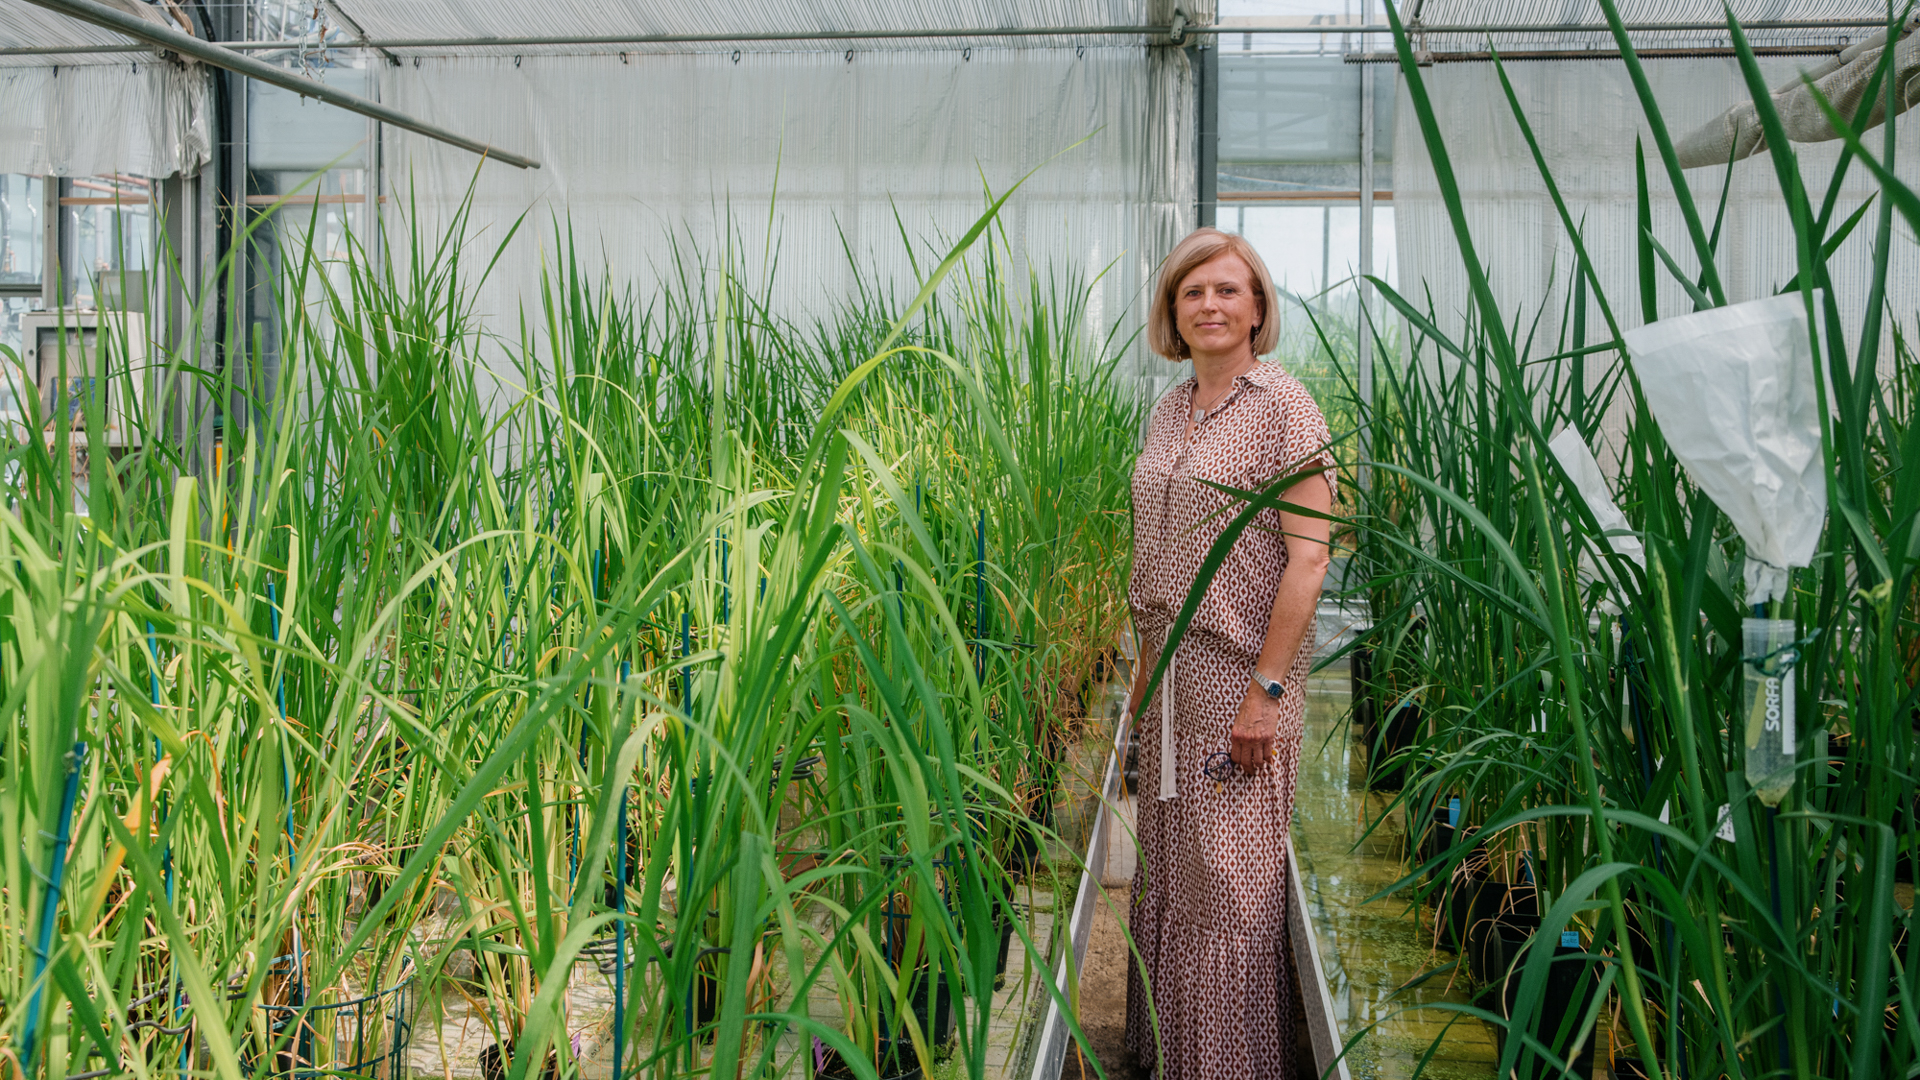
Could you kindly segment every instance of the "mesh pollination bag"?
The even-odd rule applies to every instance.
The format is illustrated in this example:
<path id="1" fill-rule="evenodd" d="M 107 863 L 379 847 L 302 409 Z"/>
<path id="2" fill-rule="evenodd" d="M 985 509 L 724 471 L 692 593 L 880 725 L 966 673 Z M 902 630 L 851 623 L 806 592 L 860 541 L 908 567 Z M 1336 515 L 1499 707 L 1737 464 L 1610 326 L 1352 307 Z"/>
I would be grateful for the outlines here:
<path id="1" fill-rule="evenodd" d="M 1824 523 L 1827 497 L 1814 360 L 1803 294 L 1797 292 L 1658 321 L 1622 334 L 1643 397 L 1673 452 L 1703 491 L 1727 514 L 1746 544 L 1745 582 L 1748 601 L 1759 611 L 1767 601 L 1785 599 L 1790 567 L 1810 565 Z M 1797 657 L 1793 621 L 1755 617 L 1743 622 L 1743 701 L 1748 781 L 1765 804 L 1776 807 L 1792 786 L 1795 742 L 1792 666 Z"/>

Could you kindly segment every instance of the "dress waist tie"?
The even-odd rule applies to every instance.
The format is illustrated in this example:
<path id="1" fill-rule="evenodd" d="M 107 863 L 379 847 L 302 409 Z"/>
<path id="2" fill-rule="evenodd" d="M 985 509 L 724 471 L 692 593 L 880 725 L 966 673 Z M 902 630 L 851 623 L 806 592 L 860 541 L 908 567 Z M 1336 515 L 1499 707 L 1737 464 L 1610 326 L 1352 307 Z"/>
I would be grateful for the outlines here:
<path id="1" fill-rule="evenodd" d="M 1158 798 L 1163 801 L 1172 800 L 1178 798 L 1177 783 L 1177 767 L 1173 729 L 1174 717 L 1174 684 L 1176 671 L 1177 647 L 1169 654 L 1161 688 L 1161 743 Z"/>

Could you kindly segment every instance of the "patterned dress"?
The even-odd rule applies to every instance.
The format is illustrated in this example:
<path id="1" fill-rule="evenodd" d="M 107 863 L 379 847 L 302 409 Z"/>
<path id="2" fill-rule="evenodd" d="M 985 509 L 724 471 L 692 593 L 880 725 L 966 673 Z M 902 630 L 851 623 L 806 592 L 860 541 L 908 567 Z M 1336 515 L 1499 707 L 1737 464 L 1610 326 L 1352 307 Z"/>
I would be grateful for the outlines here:
<path id="1" fill-rule="evenodd" d="M 1216 574 L 1174 656 L 1167 687 L 1142 704 L 1135 722 L 1139 761 L 1138 835 L 1140 859 L 1132 887 L 1130 929 L 1142 957 L 1129 970 L 1126 1041 L 1137 1062 L 1157 1064 L 1159 1080 L 1238 1080 L 1292 1076 L 1295 1043 L 1285 933 L 1285 853 L 1301 744 L 1305 680 L 1314 644 L 1312 625 L 1285 682 L 1274 762 L 1260 774 L 1243 776 L 1236 767 L 1220 784 L 1203 774 L 1210 755 L 1229 750 L 1230 732 L 1269 629 L 1273 602 L 1288 561 L 1277 510 L 1268 509 L 1242 534 Z M 1304 386 L 1274 365 L 1261 363 L 1242 376 L 1186 439 L 1196 380 L 1188 378 L 1156 404 L 1132 480 L 1134 561 L 1128 599 L 1148 656 L 1158 654 L 1211 546 L 1244 506 L 1239 500 L 1199 482 L 1202 478 L 1248 491 L 1316 464 L 1332 465 L 1326 421 Z"/>

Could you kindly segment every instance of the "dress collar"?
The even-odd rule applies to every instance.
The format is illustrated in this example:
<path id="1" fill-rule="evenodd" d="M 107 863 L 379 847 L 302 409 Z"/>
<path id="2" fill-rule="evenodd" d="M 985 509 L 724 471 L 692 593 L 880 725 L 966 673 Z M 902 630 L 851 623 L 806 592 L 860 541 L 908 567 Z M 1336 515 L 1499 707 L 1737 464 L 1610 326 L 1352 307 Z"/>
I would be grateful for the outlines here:
<path id="1" fill-rule="evenodd" d="M 1277 365 L 1259 360 L 1252 368 L 1235 377 L 1232 388 L 1217 402 L 1200 415 L 1193 416 L 1193 397 L 1198 385 L 1197 375 L 1188 377 L 1186 384 L 1188 399 L 1188 411 L 1196 424 L 1203 424 L 1236 400 L 1250 387 L 1272 390 L 1284 373 Z"/>

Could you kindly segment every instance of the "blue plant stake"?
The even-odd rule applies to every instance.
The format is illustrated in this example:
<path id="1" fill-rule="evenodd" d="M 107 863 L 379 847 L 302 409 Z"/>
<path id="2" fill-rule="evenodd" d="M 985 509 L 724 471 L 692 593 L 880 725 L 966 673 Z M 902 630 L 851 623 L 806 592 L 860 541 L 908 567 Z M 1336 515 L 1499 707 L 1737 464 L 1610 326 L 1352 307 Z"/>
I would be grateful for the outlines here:
<path id="1" fill-rule="evenodd" d="M 150 658 L 150 700 L 157 712 L 161 704 L 161 689 L 158 675 L 159 667 L 155 629 L 150 619 L 147 623 L 147 633 Z M 170 843 L 163 848 L 163 888 L 167 903 L 171 907 L 174 897 L 173 864 Z M 161 826 L 163 830 L 170 814 L 166 795 L 162 793 L 159 806 Z M 163 757 L 164 749 L 157 736 L 154 741 L 155 764 Z"/>
<path id="2" fill-rule="evenodd" d="M 285 808 L 284 827 L 288 845 L 289 889 L 294 887 L 293 877 L 297 874 L 297 846 L 295 841 L 290 756 L 287 740 L 287 719 L 284 668 L 285 657 L 283 652 L 278 658 L 280 666 L 276 678 L 276 697 L 281 729 L 281 759 Z M 297 927 L 293 931 L 292 954 L 288 959 L 293 971 L 288 1003 L 295 1006 L 304 1005 L 304 977 L 303 948 Z M 280 615 L 274 583 L 270 579 L 267 583 L 271 638 L 276 647 L 281 644 Z M 307 1024 L 301 1023 L 298 1054 L 301 1060 L 311 1060 L 311 1033 Z"/>
<path id="3" fill-rule="evenodd" d="M 986 592 L 985 573 L 986 561 L 985 514 L 983 509 L 978 516 L 976 547 L 975 661 L 977 681 L 984 683 L 986 624 L 986 610 L 985 606 Z"/>
<path id="4" fill-rule="evenodd" d="M 502 633 L 499 646 L 502 666 L 504 667 L 508 661 L 508 653 L 507 649 L 513 601 L 510 568 L 503 567 L 503 598 L 506 604 L 502 619 Z"/>
<path id="5" fill-rule="evenodd" d="M 615 920 L 615 962 L 614 1000 L 615 1022 L 613 1037 L 613 1080 L 621 1080 L 624 1061 L 624 1038 L 626 1030 L 625 990 L 626 976 L 626 891 L 627 887 L 628 805 L 627 777 L 621 777 L 618 818 L 616 824 L 615 877 L 616 881 L 615 910 L 620 917 Z M 630 676 L 630 661 L 622 660 L 620 668 L 620 677 L 623 688 Z"/>
<path id="6" fill-rule="evenodd" d="M 590 679 L 583 692 L 583 707 L 584 713 L 577 749 L 577 761 L 582 771 L 586 770 L 589 728 L 591 717 L 592 684 Z M 570 824 L 569 851 L 569 885 L 577 885 L 579 860 L 579 819 L 577 807 L 569 807 L 568 818 Z M 602 554 L 597 547 L 592 554 L 592 570 L 589 583 L 590 589 L 589 618 L 596 617 L 597 607 L 597 596 Z"/>
<path id="7" fill-rule="evenodd" d="M 295 848 L 291 786 L 291 772 L 285 743 L 286 701 L 285 696 L 284 669 L 276 676 L 276 693 L 279 717 L 282 723 L 282 758 L 283 796 L 286 802 L 285 817 L 285 831 L 289 846 L 289 866 L 290 874 L 297 870 L 297 852 Z M 280 643 L 280 621 L 274 582 L 268 581 L 267 586 L 269 605 L 271 639 L 277 647 Z"/>
<path id="8" fill-rule="evenodd" d="M 27 1011 L 27 1026 L 20 1057 L 30 1075 L 35 1063 L 41 1014 L 42 984 L 46 974 L 62 889 L 79 778 L 87 753 L 86 742 L 76 742 L 70 755 L 54 846 L 51 854 L 34 960 L 33 988 Z"/>

